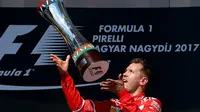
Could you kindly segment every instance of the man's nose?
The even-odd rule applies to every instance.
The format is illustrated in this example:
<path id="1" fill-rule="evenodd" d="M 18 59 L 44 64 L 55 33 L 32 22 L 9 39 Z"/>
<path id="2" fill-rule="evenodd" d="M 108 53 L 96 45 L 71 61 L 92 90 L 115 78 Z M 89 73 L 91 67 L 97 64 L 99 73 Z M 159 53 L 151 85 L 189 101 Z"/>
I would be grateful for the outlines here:
<path id="1" fill-rule="evenodd" d="M 123 73 L 122 77 L 127 77 L 127 73 L 125 73 L 127 72 Z"/>

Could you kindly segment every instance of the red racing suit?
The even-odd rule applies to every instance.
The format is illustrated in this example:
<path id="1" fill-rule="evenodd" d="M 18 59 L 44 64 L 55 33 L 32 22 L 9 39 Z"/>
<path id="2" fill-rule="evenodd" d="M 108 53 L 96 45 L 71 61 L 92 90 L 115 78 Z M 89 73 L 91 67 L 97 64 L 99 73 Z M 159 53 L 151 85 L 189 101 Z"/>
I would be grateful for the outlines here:
<path id="1" fill-rule="evenodd" d="M 130 95 L 128 91 L 127 90 L 123 90 L 118 93 L 118 95 L 119 99 L 113 99 L 102 101 L 94 101 L 87 99 L 83 99 L 80 95 L 79 91 L 76 88 L 73 80 L 71 76 L 67 73 L 68 74 L 61 74 L 61 81 L 62 89 L 64 93 L 68 104 L 70 108 L 73 112 L 161 112 L 161 103 L 158 99 L 151 97 L 145 97 L 145 94 L 143 93 L 140 94 L 135 96 Z"/>

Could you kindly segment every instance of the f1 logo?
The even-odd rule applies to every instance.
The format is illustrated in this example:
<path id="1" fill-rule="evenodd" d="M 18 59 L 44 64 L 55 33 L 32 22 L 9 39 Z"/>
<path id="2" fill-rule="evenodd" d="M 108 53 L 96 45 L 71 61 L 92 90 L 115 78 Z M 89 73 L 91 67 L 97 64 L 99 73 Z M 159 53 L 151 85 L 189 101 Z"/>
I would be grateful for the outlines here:
<path id="1" fill-rule="evenodd" d="M 16 38 L 18 36 L 24 35 L 30 32 L 38 26 L 36 25 L 11 25 L 6 29 L 5 33 L 1 36 L 0 41 L 0 61 L 4 55 L 7 54 L 16 54 L 17 52 L 20 48 L 22 44 L 23 43 L 13 43 L 13 42 Z M 5 47 L 8 46 L 10 47 Z"/>
<path id="2" fill-rule="evenodd" d="M 40 56 L 36 62 L 35 62 L 34 66 L 53 65 L 54 65 L 53 61 L 49 58 L 49 54 L 52 53 L 53 53 L 61 57 L 64 57 L 68 51 L 65 40 L 64 40 L 56 29 L 51 25 L 50 25 L 44 33 L 43 35 L 31 53 L 32 54 L 39 54 Z M 0 39 L 0 60 L 2 59 L 4 55 L 8 54 L 12 54 L 15 55 L 18 51 L 22 45 L 22 43 L 14 43 L 15 39 L 19 36 L 21 36 L 29 33 L 34 30 L 37 26 L 38 25 L 10 25 L 6 30 Z"/>

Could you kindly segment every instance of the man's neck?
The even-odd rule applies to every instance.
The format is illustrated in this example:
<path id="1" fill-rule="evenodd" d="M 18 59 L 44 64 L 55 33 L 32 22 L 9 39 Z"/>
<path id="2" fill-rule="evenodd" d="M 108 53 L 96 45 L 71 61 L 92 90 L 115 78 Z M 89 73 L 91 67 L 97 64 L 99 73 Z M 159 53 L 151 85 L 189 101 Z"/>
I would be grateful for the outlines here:
<path id="1" fill-rule="evenodd" d="M 133 96 L 135 96 L 143 92 L 143 89 L 139 87 L 140 88 L 136 89 L 136 91 L 129 93 Z"/>

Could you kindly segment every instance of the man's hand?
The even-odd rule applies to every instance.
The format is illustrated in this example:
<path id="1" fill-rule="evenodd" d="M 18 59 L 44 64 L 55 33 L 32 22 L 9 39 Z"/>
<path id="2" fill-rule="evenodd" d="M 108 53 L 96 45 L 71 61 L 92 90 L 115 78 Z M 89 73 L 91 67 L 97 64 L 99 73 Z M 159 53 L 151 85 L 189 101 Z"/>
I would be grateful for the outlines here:
<path id="1" fill-rule="evenodd" d="M 101 89 L 103 90 L 110 91 L 116 94 L 122 90 L 124 89 L 124 85 L 122 79 L 122 74 L 119 74 L 118 79 L 118 80 L 111 79 L 107 79 L 107 80 L 102 82 L 100 85 L 101 87 L 102 85 Z"/>
<path id="2" fill-rule="evenodd" d="M 60 58 L 53 54 L 50 54 L 50 57 L 54 62 L 58 68 L 58 69 L 60 73 L 60 74 L 64 74 L 68 72 L 68 69 L 70 57 L 69 55 L 67 56 L 65 61 L 61 60 Z"/>

